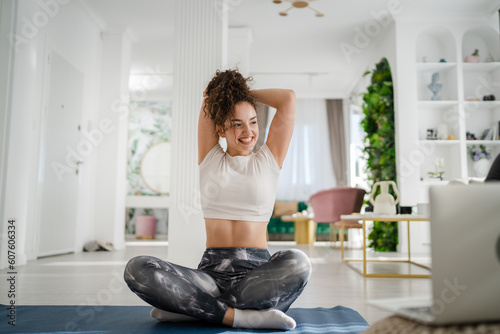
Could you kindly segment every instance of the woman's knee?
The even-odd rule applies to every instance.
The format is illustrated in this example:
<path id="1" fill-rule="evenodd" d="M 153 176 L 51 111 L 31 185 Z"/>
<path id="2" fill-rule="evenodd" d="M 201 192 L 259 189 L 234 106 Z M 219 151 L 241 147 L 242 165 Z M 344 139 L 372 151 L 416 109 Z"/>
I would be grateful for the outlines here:
<path id="1" fill-rule="evenodd" d="M 303 251 L 296 249 L 291 249 L 287 250 L 281 251 L 278 258 L 284 263 L 282 264 L 285 266 L 284 270 L 291 271 L 290 273 L 306 282 L 309 280 L 311 274 L 312 268 L 311 263 L 309 258 Z"/>
<path id="2" fill-rule="evenodd" d="M 138 280 L 142 277 L 144 277 L 145 272 L 144 272 L 147 267 L 151 265 L 152 261 L 154 258 L 150 256 L 138 256 L 129 260 L 125 268 L 124 273 L 124 279 L 126 283 L 130 286 L 134 284 Z"/>

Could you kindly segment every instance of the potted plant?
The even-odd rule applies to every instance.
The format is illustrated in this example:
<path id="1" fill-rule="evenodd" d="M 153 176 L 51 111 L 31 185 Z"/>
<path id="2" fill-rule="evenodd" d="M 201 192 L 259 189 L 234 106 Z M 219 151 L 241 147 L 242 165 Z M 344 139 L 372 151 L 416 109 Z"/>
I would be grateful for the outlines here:
<path id="1" fill-rule="evenodd" d="M 156 218 L 153 214 L 154 212 L 152 208 L 147 208 L 143 210 L 143 215 L 137 216 L 135 220 L 135 235 L 137 239 L 154 239 L 156 230 Z"/>
<path id="2" fill-rule="evenodd" d="M 475 49 L 472 55 L 468 56 L 465 58 L 465 62 L 475 62 L 475 63 L 479 62 L 479 53 L 478 49 Z"/>

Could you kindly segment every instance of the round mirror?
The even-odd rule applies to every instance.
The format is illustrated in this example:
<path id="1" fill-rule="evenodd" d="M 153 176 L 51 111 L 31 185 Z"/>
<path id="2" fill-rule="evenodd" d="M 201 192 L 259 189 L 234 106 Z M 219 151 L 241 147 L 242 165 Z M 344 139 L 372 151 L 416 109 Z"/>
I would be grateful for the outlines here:
<path id="1" fill-rule="evenodd" d="M 160 142 L 148 148 L 141 161 L 141 176 L 145 184 L 153 191 L 160 194 L 168 194 L 170 187 L 170 166 L 171 146 L 170 142 Z"/>

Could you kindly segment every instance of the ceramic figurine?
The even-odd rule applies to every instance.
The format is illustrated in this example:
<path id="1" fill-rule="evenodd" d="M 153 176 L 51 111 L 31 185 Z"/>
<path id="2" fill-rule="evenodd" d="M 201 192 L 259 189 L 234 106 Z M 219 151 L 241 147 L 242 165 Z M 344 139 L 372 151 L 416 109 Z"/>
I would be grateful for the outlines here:
<path id="1" fill-rule="evenodd" d="M 394 181 L 379 181 L 374 184 L 371 193 L 369 200 L 374 206 L 373 213 L 378 214 L 383 214 L 392 215 L 396 214 L 396 204 L 400 201 L 400 196 L 398 190 Z M 389 192 L 389 185 L 391 185 L 396 196 L 396 200 Z M 378 187 L 380 187 L 380 193 L 374 199 L 374 195 L 376 192 Z"/>
<path id="2" fill-rule="evenodd" d="M 439 74 L 440 73 L 436 72 L 432 74 L 432 80 L 430 84 L 427 87 L 432 91 L 433 95 L 430 100 L 437 101 L 441 100 L 441 98 L 438 94 L 440 90 L 441 92 L 442 86 L 442 84 L 436 82 L 439 80 Z"/>
<path id="3" fill-rule="evenodd" d="M 440 124 L 437 129 L 437 135 L 440 140 L 445 140 L 448 138 L 449 134 L 448 126 L 445 124 Z"/>
<path id="4" fill-rule="evenodd" d="M 484 59 L 484 62 L 494 62 L 495 60 L 491 53 L 490 52 L 488 57 Z"/>

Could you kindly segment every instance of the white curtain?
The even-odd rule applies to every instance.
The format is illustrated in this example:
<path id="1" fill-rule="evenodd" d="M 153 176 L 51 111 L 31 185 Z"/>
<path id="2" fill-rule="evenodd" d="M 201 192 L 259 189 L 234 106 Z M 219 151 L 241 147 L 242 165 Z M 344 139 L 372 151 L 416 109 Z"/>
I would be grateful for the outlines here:
<path id="1" fill-rule="evenodd" d="M 326 110 L 326 102 L 322 99 L 298 99 L 297 104 L 295 124 L 294 132 L 286 158 L 284 162 L 277 191 L 277 201 L 308 201 L 311 195 L 320 190 L 332 188 L 336 185 L 331 156 L 330 143 L 328 132 L 328 124 Z M 274 109 L 270 108 L 268 122 L 268 128 L 275 113 Z"/>

